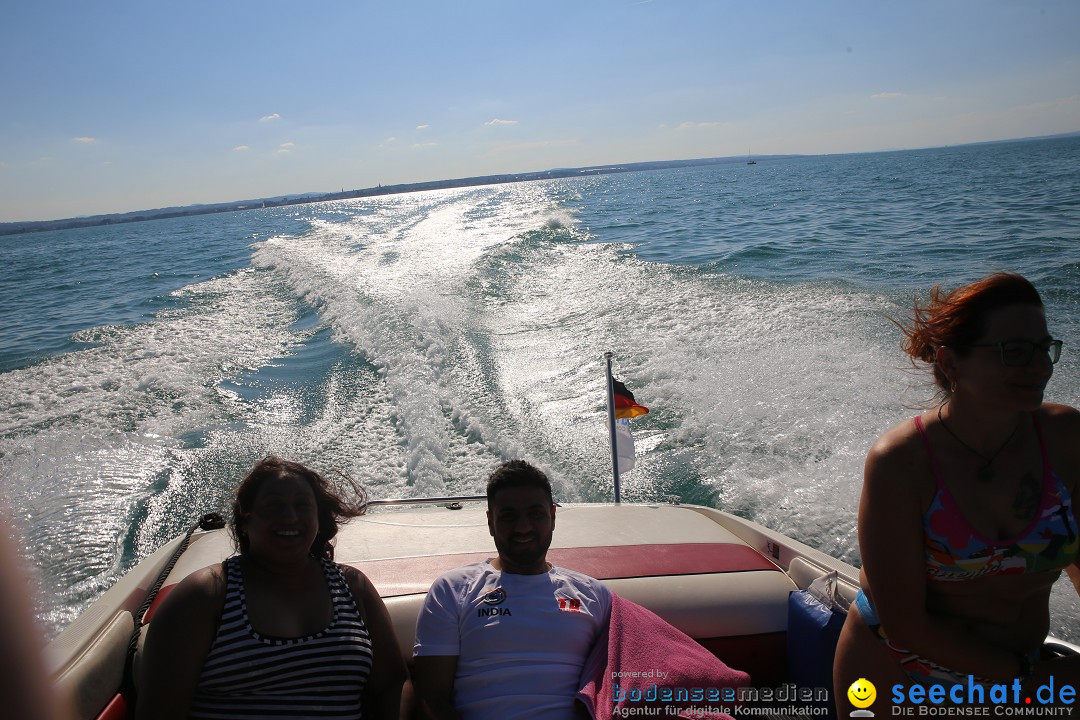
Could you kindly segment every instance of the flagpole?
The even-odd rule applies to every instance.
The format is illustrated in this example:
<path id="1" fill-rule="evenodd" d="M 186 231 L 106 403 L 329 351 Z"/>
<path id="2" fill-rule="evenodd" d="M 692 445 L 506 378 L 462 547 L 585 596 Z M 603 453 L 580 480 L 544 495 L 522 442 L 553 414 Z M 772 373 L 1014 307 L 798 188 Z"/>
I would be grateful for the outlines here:
<path id="1" fill-rule="evenodd" d="M 615 418 L 614 390 L 612 372 L 612 365 L 613 353 L 609 351 L 604 354 L 606 361 L 606 379 L 608 410 L 608 417 L 614 484 L 614 504 L 621 504 L 621 494 L 619 470 Z"/>

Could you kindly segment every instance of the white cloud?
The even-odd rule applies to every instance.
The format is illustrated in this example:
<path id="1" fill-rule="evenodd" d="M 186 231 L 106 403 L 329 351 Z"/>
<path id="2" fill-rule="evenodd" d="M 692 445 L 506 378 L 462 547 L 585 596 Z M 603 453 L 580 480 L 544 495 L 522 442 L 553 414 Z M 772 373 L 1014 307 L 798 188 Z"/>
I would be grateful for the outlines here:
<path id="1" fill-rule="evenodd" d="M 518 124 L 518 120 L 508 120 L 495 118 L 485 123 L 485 125 L 489 126 L 506 125 Z"/>
<path id="2" fill-rule="evenodd" d="M 274 114 L 267 115 L 260 118 L 259 122 L 267 122 L 276 120 L 280 119 L 280 115 L 276 113 L 272 113 Z"/>
<path id="3" fill-rule="evenodd" d="M 233 148 L 234 153 L 235 152 L 245 152 L 251 149 L 250 148 L 250 147 L 246 145 L 239 145 Z"/>
<path id="4" fill-rule="evenodd" d="M 78 143 L 85 144 L 89 144 L 97 142 L 96 138 L 90 137 L 72 137 L 71 140 Z"/>
<path id="5" fill-rule="evenodd" d="M 414 149 L 426 149 L 434 147 L 438 144 L 434 142 L 428 142 L 426 143 L 417 143 L 410 146 Z"/>
<path id="6" fill-rule="evenodd" d="M 385 148 L 393 145 L 397 142 L 397 138 L 395 136 L 391 136 L 386 138 L 383 142 L 379 144 L 379 148 Z"/>
<path id="7" fill-rule="evenodd" d="M 900 97 L 905 97 L 904 93 L 898 92 L 884 92 L 871 95 L 871 99 L 890 99 Z"/>
<path id="8" fill-rule="evenodd" d="M 416 126 L 416 130 L 420 130 L 420 131 L 428 129 L 431 126 L 428 124 L 421 124 Z"/>
<path id="9" fill-rule="evenodd" d="M 286 142 L 281 144 L 276 152 L 279 154 L 286 154 L 290 152 L 296 145 L 292 142 Z"/>

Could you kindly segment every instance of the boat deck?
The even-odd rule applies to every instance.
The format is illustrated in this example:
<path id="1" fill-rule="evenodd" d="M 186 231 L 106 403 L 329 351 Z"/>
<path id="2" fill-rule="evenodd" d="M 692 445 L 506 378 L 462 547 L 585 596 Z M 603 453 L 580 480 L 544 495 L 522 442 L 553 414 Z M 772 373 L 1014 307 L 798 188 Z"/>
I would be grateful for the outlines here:
<path id="1" fill-rule="evenodd" d="M 646 607 L 694 639 L 731 666 L 749 672 L 755 687 L 777 687 L 787 680 L 787 595 L 830 569 L 840 570 L 845 592 L 854 595 L 855 569 L 777 533 L 713 509 L 695 506 L 569 504 L 558 507 L 553 541 L 547 557 L 551 562 L 602 579 L 615 593 Z M 442 572 L 495 555 L 483 503 L 374 506 L 369 513 L 343 526 L 336 541 L 336 561 L 357 567 L 367 575 L 383 597 L 393 621 L 403 657 L 411 658 L 416 619 L 428 587 Z M 47 648 L 57 685 L 76 696 L 81 718 L 124 718 L 129 712 L 125 698 L 115 690 L 121 686 L 124 655 L 141 601 L 181 540 L 175 540 L 141 563 Z M 231 538 L 225 529 L 194 533 L 143 619 L 140 641 L 159 601 L 190 572 L 219 562 L 234 553 Z M 134 660 L 137 676 L 139 653 Z"/>

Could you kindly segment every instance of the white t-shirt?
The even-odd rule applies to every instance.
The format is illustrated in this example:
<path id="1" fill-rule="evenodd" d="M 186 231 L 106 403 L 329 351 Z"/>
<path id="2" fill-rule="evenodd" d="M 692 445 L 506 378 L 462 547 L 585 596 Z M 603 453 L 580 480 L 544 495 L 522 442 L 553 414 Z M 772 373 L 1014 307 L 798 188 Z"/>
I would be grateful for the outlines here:
<path id="1" fill-rule="evenodd" d="M 560 719 L 573 718 L 573 699 L 579 688 L 581 670 L 592 645 L 608 621 L 611 605 L 611 592 L 597 579 L 558 567 L 538 576 L 504 573 L 487 562 L 469 565 L 447 572 L 433 583 L 418 617 L 414 656 L 459 656 L 454 687 L 454 705 L 465 720 Z"/>

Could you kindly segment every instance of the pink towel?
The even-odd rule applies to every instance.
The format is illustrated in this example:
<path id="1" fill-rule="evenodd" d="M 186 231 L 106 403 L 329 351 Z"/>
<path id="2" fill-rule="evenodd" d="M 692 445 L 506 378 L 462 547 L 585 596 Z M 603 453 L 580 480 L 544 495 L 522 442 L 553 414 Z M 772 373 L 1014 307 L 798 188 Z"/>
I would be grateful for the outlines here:
<path id="1" fill-rule="evenodd" d="M 679 717 L 708 718 L 731 718 L 717 710 L 722 706 L 731 707 L 734 703 L 729 694 L 724 700 L 724 689 L 750 686 L 749 674 L 729 667 L 692 639 L 644 607 L 614 595 L 608 629 L 598 638 L 583 669 L 582 686 L 576 697 L 596 720 L 609 720 L 617 709 L 644 708 L 672 708 L 661 713 L 674 715 L 680 708 Z"/>

